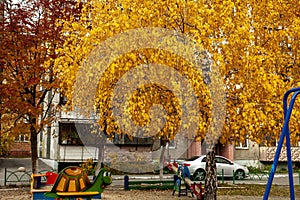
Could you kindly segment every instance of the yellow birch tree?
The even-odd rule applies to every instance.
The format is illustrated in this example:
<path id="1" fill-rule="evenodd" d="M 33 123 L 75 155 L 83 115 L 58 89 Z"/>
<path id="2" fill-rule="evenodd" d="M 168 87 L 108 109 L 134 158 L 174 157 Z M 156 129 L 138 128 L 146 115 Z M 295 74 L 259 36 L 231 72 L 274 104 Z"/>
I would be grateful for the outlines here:
<path id="1" fill-rule="evenodd" d="M 107 135 L 113 137 L 114 133 L 121 134 L 132 134 L 121 128 L 113 113 L 115 106 L 112 101 L 114 89 L 118 82 L 127 72 L 139 67 L 143 68 L 150 67 L 152 63 L 170 67 L 186 78 L 191 85 L 200 110 L 194 118 L 198 120 L 196 133 L 188 136 L 198 139 L 211 139 L 209 149 L 210 153 L 218 139 L 223 144 L 243 141 L 248 138 L 261 144 L 271 144 L 279 137 L 283 120 L 282 99 L 283 94 L 286 90 L 298 85 L 299 58 L 298 54 L 300 11 L 299 1 L 293 0 L 283 1 L 231 0 L 220 1 L 216 0 L 198 1 L 180 0 L 158 1 L 125 0 L 103 1 L 90 0 L 86 3 L 81 14 L 80 21 L 69 20 L 60 22 L 66 37 L 64 47 L 59 51 L 64 55 L 56 60 L 56 69 L 61 79 L 61 87 L 65 89 L 70 105 L 74 99 L 80 100 L 80 105 L 95 108 L 100 114 L 99 122 L 102 129 Z M 153 119 L 149 113 L 153 105 L 162 104 L 166 114 L 166 126 L 159 130 L 159 136 L 171 141 L 175 136 L 181 123 L 182 108 L 180 99 L 167 89 L 158 85 L 146 85 L 131 93 L 128 105 L 123 107 L 135 124 L 147 127 Z M 212 109 L 222 105 L 216 105 L 216 99 L 212 98 L 217 89 L 209 87 L 210 83 L 220 81 L 226 94 L 226 106 L 225 121 L 223 129 L 219 130 L 212 126 L 216 120 Z M 209 52 L 208 56 L 197 57 L 197 48 L 193 49 L 195 60 L 202 61 L 202 70 L 195 70 L 195 64 L 184 56 L 168 51 L 167 44 L 188 43 L 187 38 L 204 51 Z M 173 31 L 175 37 L 163 37 L 159 40 L 149 37 L 153 32 L 146 33 L 140 29 L 158 28 Z M 299 141 L 299 128 L 296 118 L 300 113 L 297 108 L 290 124 L 292 142 Z M 216 199 L 215 177 L 211 183 L 208 179 L 205 185 L 207 193 L 207 199 Z M 147 79 L 143 73 L 136 72 L 127 82 L 138 85 L 137 79 Z M 220 73 L 219 80 L 212 75 L 216 72 L 210 70 L 214 65 Z M 172 76 L 163 77 L 169 73 L 156 74 L 162 82 Z M 216 176 L 214 163 L 209 171 L 212 177 Z M 187 52 L 188 48 L 178 45 L 180 52 Z M 88 82 L 97 87 L 81 86 Z M 135 38 L 147 38 L 152 41 L 141 41 Z M 205 65 L 205 61 L 209 62 L 209 56 L 214 63 Z M 174 87 L 182 87 L 177 82 L 173 81 Z M 130 90 L 129 86 L 124 86 L 121 91 Z M 203 65 L 208 66 L 208 77 Z M 164 67 L 156 68 L 155 72 L 160 71 Z M 122 96 L 118 99 L 123 102 Z M 222 124 L 221 116 L 219 123 Z M 132 34 L 137 32 L 141 34 Z"/>

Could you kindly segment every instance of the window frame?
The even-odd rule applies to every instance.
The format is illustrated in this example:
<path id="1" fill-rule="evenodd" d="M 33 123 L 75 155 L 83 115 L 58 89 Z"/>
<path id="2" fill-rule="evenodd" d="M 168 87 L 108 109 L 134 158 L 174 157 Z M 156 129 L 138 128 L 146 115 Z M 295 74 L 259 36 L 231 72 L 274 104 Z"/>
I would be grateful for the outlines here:
<path id="1" fill-rule="evenodd" d="M 59 122 L 59 145 L 63 145 L 78 146 L 83 146 L 83 144 L 76 129 L 75 122 Z M 67 128 L 65 127 L 69 125 L 69 127 Z M 63 133 L 64 132 L 66 133 Z"/>
<path id="2" fill-rule="evenodd" d="M 114 138 L 108 142 L 117 146 L 152 146 L 154 142 L 154 137 L 141 138 L 137 137 L 132 137 L 132 139 L 130 139 L 128 135 L 124 134 L 119 135 L 115 133 Z"/>
<path id="3" fill-rule="evenodd" d="M 28 134 L 19 134 L 19 135 L 15 137 L 15 142 L 29 142 L 30 139 L 29 138 Z M 23 136 L 23 140 L 22 138 Z"/>
<path id="4" fill-rule="evenodd" d="M 249 139 L 245 139 L 244 143 L 241 142 L 235 143 L 235 149 L 242 149 L 246 150 L 249 149 Z"/>
<path id="5" fill-rule="evenodd" d="M 177 145 L 176 141 L 173 139 L 174 140 L 170 140 L 167 144 L 167 148 L 170 149 L 176 149 Z"/>

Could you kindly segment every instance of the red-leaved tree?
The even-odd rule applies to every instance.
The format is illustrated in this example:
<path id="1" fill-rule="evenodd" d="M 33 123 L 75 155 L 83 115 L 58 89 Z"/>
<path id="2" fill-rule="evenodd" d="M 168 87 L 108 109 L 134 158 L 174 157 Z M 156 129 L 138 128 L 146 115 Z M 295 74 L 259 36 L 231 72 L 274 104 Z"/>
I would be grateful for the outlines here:
<path id="1" fill-rule="evenodd" d="M 2 23 L 1 36 L 1 46 L 0 53 L 1 57 L 0 92 L 1 99 L 0 112 L 1 135 L 7 134 L 11 136 L 21 134 L 26 134 L 30 135 L 32 162 L 32 170 L 35 174 L 37 170 L 36 162 L 38 157 L 37 150 L 37 137 L 41 130 L 47 126 L 54 118 L 54 114 L 57 108 L 52 101 L 59 88 L 59 82 L 53 68 L 54 60 L 59 56 L 55 50 L 64 43 L 60 33 L 60 28 L 55 25 L 58 20 L 69 18 L 76 19 L 76 13 L 80 13 L 80 7 L 75 0 L 30 0 L 17 2 L 8 0 L 3 2 L 2 7 L 4 11 Z"/>

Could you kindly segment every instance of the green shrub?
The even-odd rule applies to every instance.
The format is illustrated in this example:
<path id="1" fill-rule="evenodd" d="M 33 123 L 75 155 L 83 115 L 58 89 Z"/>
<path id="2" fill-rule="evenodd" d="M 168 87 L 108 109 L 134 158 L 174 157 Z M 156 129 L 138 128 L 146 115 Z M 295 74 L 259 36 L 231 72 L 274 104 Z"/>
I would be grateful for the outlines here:
<path id="1" fill-rule="evenodd" d="M 92 158 L 88 158 L 90 159 L 87 159 L 87 161 L 82 163 L 81 165 L 80 163 L 80 167 L 88 174 L 86 175 L 95 175 L 95 170 L 96 166 L 95 166 L 96 164 L 94 163 Z"/>
<path id="2" fill-rule="evenodd" d="M 263 170 L 259 168 L 251 166 L 248 166 L 249 173 L 254 173 L 252 174 L 259 173 L 263 172 Z"/>

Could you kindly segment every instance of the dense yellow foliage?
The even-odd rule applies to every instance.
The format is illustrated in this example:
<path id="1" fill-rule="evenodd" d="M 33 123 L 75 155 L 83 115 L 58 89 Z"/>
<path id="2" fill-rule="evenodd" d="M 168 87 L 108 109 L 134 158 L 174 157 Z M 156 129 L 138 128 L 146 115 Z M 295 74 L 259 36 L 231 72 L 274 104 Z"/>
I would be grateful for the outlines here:
<path id="1" fill-rule="evenodd" d="M 234 0 L 217 0 L 205 1 L 175 0 L 161 1 L 139 0 L 101 1 L 91 0 L 85 4 L 80 20 L 72 20 L 63 23 L 65 34 L 65 46 L 59 51 L 65 55 L 56 60 L 56 69 L 61 75 L 62 85 L 69 100 L 74 99 L 74 83 L 81 66 L 86 66 L 85 62 L 93 63 L 90 58 L 86 61 L 94 49 L 102 43 L 124 31 L 147 27 L 158 27 L 176 31 L 192 38 L 195 43 L 212 54 L 214 65 L 218 67 L 226 93 L 226 118 L 223 130 L 212 134 L 221 135 L 220 142 L 242 141 L 248 138 L 259 143 L 272 143 L 280 135 L 283 122 L 282 97 L 285 91 L 298 85 L 299 75 L 299 63 L 300 3 L 295 0 L 280 1 Z M 97 80 L 98 88 L 96 96 L 87 96 L 94 91 L 83 91 L 83 98 L 93 98 L 93 105 L 100 113 L 100 124 L 107 134 L 126 132 L 126 130 L 121 131 L 113 116 L 111 101 L 113 97 L 113 90 L 119 79 L 127 72 L 140 65 L 149 65 L 149 63 L 157 63 L 169 66 L 177 70 L 181 75 L 186 77 L 193 87 L 201 112 L 198 123 L 197 139 L 203 139 L 211 122 L 211 115 L 212 102 L 210 90 L 200 74 L 193 72 L 193 63 L 171 53 L 158 49 L 138 49 L 117 57 L 113 57 L 101 80 Z M 161 103 L 166 111 L 169 125 L 167 129 L 163 129 L 160 134 L 170 139 L 174 137 L 180 123 L 182 110 L 180 104 L 173 94 L 164 87 L 147 85 L 139 91 L 148 90 L 143 94 L 136 91 L 133 95 L 129 104 L 129 113 L 137 125 L 145 126 L 150 123 L 149 110 L 152 105 Z M 291 123 L 291 134 L 293 143 L 299 140 L 299 127 L 297 118 L 299 111 L 295 109 Z M 87 82 L 92 75 L 86 74 L 84 76 Z M 133 82 L 140 77 L 131 77 Z M 162 93 L 156 94 L 157 90 L 161 89 Z"/>

